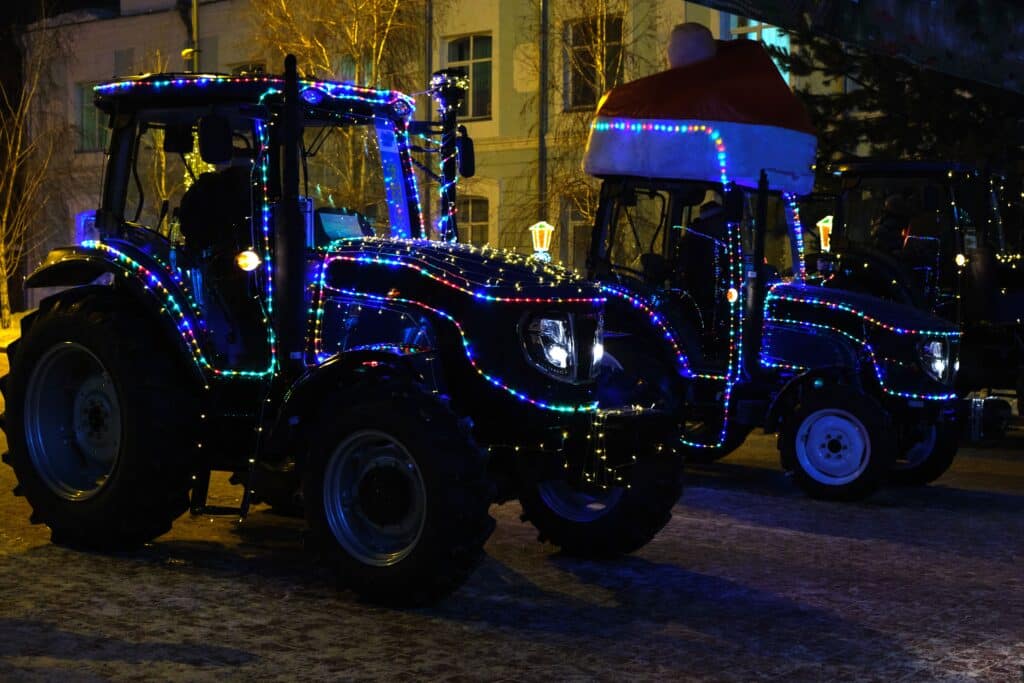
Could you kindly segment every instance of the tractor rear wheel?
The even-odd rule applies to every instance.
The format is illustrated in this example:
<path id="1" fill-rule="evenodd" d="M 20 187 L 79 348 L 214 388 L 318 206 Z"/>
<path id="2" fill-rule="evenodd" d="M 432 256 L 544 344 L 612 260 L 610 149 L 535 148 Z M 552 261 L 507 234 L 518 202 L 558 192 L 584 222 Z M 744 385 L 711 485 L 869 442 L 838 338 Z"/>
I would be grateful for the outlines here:
<path id="1" fill-rule="evenodd" d="M 33 509 L 32 521 L 50 526 L 53 542 L 89 549 L 112 550 L 136 547 L 168 531 L 173 521 L 186 510 L 196 444 L 195 429 L 199 414 L 197 397 L 174 360 L 178 357 L 149 317 L 129 299 L 107 289 L 87 287 L 68 291 L 22 321 L 22 338 L 8 349 L 11 371 L 3 383 L 6 403 L 6 429 L 10 451 L 3 458 L 15 471 L 20 489 Z"/>
<path id="2" fill-rule="evenodd" d="M 342 389 L 327 398 L 303 473 L 303 495 L 311 545 L 335 571 L 341 583 L 372 602 L 397 605 L 414 605 L 432 602 L 452 592 L 464 582 L 483 556 L 483 544 L 496 526 L 488 511 L 492 496 L 486 473 L 486 457 L 469 434 L 469 429 L 442 402 L 412 383 L 388 379 Z"/>

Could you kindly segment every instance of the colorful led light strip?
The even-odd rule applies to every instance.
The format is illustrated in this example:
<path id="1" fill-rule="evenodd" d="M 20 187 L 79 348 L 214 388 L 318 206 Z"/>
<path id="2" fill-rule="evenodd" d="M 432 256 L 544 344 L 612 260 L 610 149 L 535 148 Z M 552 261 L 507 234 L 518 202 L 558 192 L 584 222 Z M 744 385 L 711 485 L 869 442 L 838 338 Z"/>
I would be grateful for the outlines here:
<path id="1" fill-rule="evenodd" d="M 374 264 L 406 268 L 410 269 L 439 283 L 483 301 L 519 304 L 592 304 L 603 303 L 607 300 L 603 297 L 554 297 L 540 296 L 536 297 L 496 296 L 462 286 L 445 278 L 426 267 L 401 258 L 397 255 L 381 255 L 377 253 L 360 253 L 354 254 L 330 254 L 326 257 L 323 269 L 333 261 L 342 261 L 363 264 Z"/>
<path id="2" fill-rule="evenodd" d="M 779 294 L 776 289 L 786 285 L 782 284 L 776 284 L 770 288 L 766 300 L 766 313 L 772 301 L 782 301 L 817 306 L 833 310 L 838 310 L 850 313 L 864 321 L 885 330 L 903 335 L 932 336 L 940 336 L 954 338 L 960 337 L 960 331 L 942 331 L 922 330 L 900 327 L 886 323 L 875 318 L 846 304 L 828 301 L 809 294 L 798 295 L 790 294 Z"/>
<path id="3" fill-rule="evenodd" d="M 490 384 L 506 392 L 521 401 L 545 410 L 561 413 L 592 413 L 597 411 L 598 406 L 596 402 L 585 404 L 572 405 L 556 404 L 533 398 L 507 384 L 503 380 L 487 373 L 478 366 L 469 341 L 461 324 L 452 316 L 446 312 L 417 301 L 405 298 L 376 295 L 345 289 L 329 287 L 321 281 L 321 295 L 316 315 L 318 326 L 314 347 L 319 350 L 322 345 L 319 332 L 326 298 L 322 293 L 329 291 L 345 296 L 381 303 L 398 303 L 418 307 L 443 318 L 451 323 L 459 332 L 463 348 L 467 358 L 474 370 Z"/>
<path id="4" fill-rule="evenodd" d="M 606 283 L 599 283 L 598 286 L 601 291 L 626 301 L 634 308 L 646 314 L 649 320 L 661 333 L 663 337 L 671 346 L 677 362 L 680 367 L 680 375 L 686 377 L 694 377 L 693 373 L 689 366 L 688 359 L 672 330 L 649 302 L 645 301 L 640 295 Z"/>
<path id="5" fill-rule="evenodd" d="M 940 394 L 924 394 L 912 392 L 905 392 L 890 388 L 887 384 L 881 364 L 871 344 L 864 340 L 859 339 L 848 332 L 828 325 L 784 318 L 771 319 L 772 323 L 788 324 L 797 327 L 808 328 L 836 334 L 845 337 L 865 351 L 870 358 L 872 367 L 880 387 L 884 393 L 898 397 L 916 400 L 939 401 L 944 401 L 956 398 L 956 394 L 952 391 Z M 809 369 L 800 366 L 774 362 L 766 359 L 764 345 L 761 351 L 761 365 L 768 367 L 781 367 L 798 371 Z"/>
<path id="6" fill-rule="evenodd" d="M 796 261 L 794 271 L 800 280 L 806 280 L 807 275 L 805 257 L 805 247 L 803 237 L 803 228 L 800 216 L 800 210 L 797 201 L 796 195 L 791 193 L 784 193 L 783 196 L 788 205 L 789 211 L 788 217 L 790 225 L 790 233 L 794 242 L 796 253 Z"/>
<path id="7" fill-rule="evenodd" d="M 715 147 L 720 171 L 720 180 L 723 186 L 728 185 L 727 160 L 726 146 L 720 132 L 712 126 L 701 124 L 684 124 L 642 123 L 625 119 L 608 121 L 594 121 L 591 126 L 594 132 L 625 131 L 636 133 L 652 132 L 657 133 L 684 134 L 701 133 L 706 134 Z"/>
<path id="8" fill-rule="evenodd" d="M 236 370 L 216 368 L 206 357 L 184 308 L 177 301 L 173 292 L 165 284 L 155 272 L 147 268 L 120 250 L 97 240 L 87 240 L 82 242 L 82 247 L 104 252 L 114 257 L 117 262 L 127 267 L 129 271 L 140 279 L 144 288 L 149 291 L 158 293 L 163 299 L 163 311 L 169 312 L 181 337 L 191 352 L 197 367 L 222 377 L 253 379 L 261 379 L 273 373 L 273 369 L 261 370 Z"/>
<path id="9" fill-rule="evenodd" d="M 170 87 L 180 88 L 188 86 L 205 87 L 211 85 L 217 86 L 228 84 L 263 84 L 271 87 L 272 91 L 279 92 L 284 86 L 284 78 L 272 76 L 229 76 L 221 74 L 183 74 L 168 78 L 158 79 L 148 76 L 133 78 L 100 84 L 93 87 L 94 91 L 101 94 L 109 94 L 141 87 L 147 87 L 158 90 Z M 414 99 L 405 94 L 397 91 L 369 88 L 350 83 L 323 81 L 300 80 L 299 85 L 304 91 L 314 89 L 333 99 L 353 99 L 376 105 L 392 105 L 396 102 L 403 102 L 413 109 L 415 104 Z"/>

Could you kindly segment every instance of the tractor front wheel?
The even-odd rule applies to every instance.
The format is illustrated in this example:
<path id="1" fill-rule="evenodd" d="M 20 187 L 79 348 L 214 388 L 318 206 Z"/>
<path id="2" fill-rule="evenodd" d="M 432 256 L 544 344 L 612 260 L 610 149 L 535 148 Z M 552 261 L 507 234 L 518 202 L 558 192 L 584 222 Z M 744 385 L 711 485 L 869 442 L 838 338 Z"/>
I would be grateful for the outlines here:
<path id="1" fill-rule="evenodd" d="M 950 467 L 958 450 L 958 432 L 956 423 L 951 420 L 940 420 L 923 428 L 914 442 L 904 448 L 893 464 L 889 477 L 890 481 L 896 484 L 908 486 L 919 486 L 928 484 L 942 476 Z"/>
<path id="2" fill-rule="evenodd" d="M 610 558 L 630 553 L 646 545 L 671 520 L 671 512 L 682 493 L 682 458 L 674 454 L 658 453 L 640 459 L 632 466 L 628 486 L 587 487 L 562 479 L 548 479 L 537 481 L 525 481 L 521 484 L 520 499 L 523 510 L 523 520 L 532 524 L 538 531 L 539 540 L 551 542 L 568 554 L 588 558 Z"/>
<path id="3" fill-rule="evenodd" d="M 894 459 L 895 441 L 888 428 L 885 412 L 873 399 L 849 387 L 834 386 L 806 391 L 780 435 L 780 447 L 784 468 L 791 471 L 797 484 L 811 497 L 830 500 L 859 500 L 871 495 L 885 477 Z"/>
<path id="4" fill-rule="evenodd" d="M 373 602 L 397 605 L 415 605 L 435 601 L 462 585 L 483 556 L 483 546 L 495 523 L 488 513 L 492 490 L 486 475 L 486 459 L 464 425 L 447 406 L 412 383 L 386 380 L 340 390 L 327 399 L 303 474 L 303 496 L 312 547 L 333 567 L 341 583 Z"/>

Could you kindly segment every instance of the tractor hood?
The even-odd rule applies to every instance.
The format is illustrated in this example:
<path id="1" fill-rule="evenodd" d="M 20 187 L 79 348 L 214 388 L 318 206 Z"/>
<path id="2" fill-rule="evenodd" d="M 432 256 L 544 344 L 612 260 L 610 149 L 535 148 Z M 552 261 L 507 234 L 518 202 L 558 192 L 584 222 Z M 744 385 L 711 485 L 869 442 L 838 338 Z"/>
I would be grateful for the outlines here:
<path id="1" fill-rule="evenodd" d="M 395 270 L 396 283 L 400 273 L 418 274 L 420 281 L 430 280 L 451 290 L 480 301 L 534 303 L 600 303 L 604 298 L 599 290 L 575 274 L 559 266 L 540 262 L 516 253 L 453 243 L 424 240 L 405 240 L 366 238 L 335 242 L 325 249 L 322 276 L 326 285 L 337 286 L 332 275 L 333 269 L 348 264 L 374 265 Z"/>
<path id="2" fill-rule="evenodd" d="M 949 322 L 912 307 L 879 299 L 866 294 L 793 282 L 776 284 L 769 291 L 765 302 L 766 320 L 793 317 L 793 308 L 803 308 L 809 306 L 822 309 L 827 314 L 823 318 L 828 318 L 827 312 L 857 317 L 867 325 L 897 333 L 914 335 L 933 334 L 946 336 L 957 334 L 957 328 Z M 802 314 L 796 318 L 809 320 L 814 319 Z"/>

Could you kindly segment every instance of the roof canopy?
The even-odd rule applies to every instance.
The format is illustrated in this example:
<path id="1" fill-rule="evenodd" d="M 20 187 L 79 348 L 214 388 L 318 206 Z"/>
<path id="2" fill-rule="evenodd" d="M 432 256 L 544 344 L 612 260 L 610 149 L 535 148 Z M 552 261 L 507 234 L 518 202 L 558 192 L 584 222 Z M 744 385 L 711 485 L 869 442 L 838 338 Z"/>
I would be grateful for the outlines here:
<path id="1" fill-rule="evenodd" d="M 767 172 L 772 189 L 804 195 L 812 190 L 816 140 L 808 113 L 781 76 L 762 44 L 744 40 L 719 42 L 715 58 L 669 70 L 616 87 L 606 94 L 599 105 L 583 162 L 587 172 L 600 176 L 623 175 L 658 178 L 732 182 L 755 188 L 762 169 Z"/>

